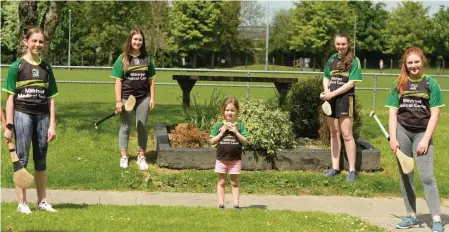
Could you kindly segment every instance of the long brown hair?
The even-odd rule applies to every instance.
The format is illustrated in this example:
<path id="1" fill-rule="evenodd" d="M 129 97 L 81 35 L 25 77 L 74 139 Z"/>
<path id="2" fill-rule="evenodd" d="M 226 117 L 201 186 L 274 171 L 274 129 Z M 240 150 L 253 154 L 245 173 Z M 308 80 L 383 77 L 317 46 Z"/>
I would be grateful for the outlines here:
<path id="1" fill-rule="evenodd" d="M 226 97 L 222 103 L 220 107 L 220 112 L 223 118 L 225 118 L 224 114 L 226 107 L 228 104 L 232 104 L 235 108 L 237 111 L 237 115 L 239 111 L 239 103 L 237 99 L 233 97 Z"/>
<path id="2" fill-rule="evenodd" d="M 131 41 L 132 43 L 132 37 L 137 34 L 139 34 L 142 36 L 143 42 L 142 40 L 142 45 L 140 49 L 140 55 L 145 57 L 149 55 L 148 54 L 146 50 L 145 41 L 145 37 L 142 31 L 136 28 L 132 28 L 129 33 L 128 37 L 124 46 L 123 59 L 122 64 L 123 70 L 125 73 L 128 68 L 129 64 L 129 54 L 132 48 Z"/>
<path id="3" fill-rule="evenodd" d="M 344 72 L 350 70 L 351 68 L 354 57 L 353 52 L 351 45 L 351 41 L 349 35 L 345 33 L 339 33 L 334 36 L 334 42 L 337 37 L 345 38 L 347 41 L 348 45 L 348 49 L 346 54 L 343 58 L 338 64 L 337 67 L 340 70 L 338 71 Z"/>
<path id="4" fill-rule="evenodd" d="M 401 95 L 405 90 L 407 84 L 409 73 L 407 69 L 406 63 L 408 56 L 412 55 L 413 54 L 419 56 L 421 60 L 422 64 L 422 68 L 426 67 L 428 63 L 428 59 L 424 56 L 423 52 L 420 48 L 416 47 L 413 47 L 406 50 L 401 59 L 401 71 L 396 81 L 397 83 L 397 89 Z"/>

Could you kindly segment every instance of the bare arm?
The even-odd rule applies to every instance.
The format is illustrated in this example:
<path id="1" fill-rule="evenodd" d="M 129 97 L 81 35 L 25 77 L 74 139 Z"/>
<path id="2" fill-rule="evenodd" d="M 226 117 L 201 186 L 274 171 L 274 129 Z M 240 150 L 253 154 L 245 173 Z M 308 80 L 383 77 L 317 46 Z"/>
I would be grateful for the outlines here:
<path id="1" fill-rule="evenodd" d="M 221 139 L 224 135 L 227 129 L 225 125 L 223 125 L 220 129 L 220 130 L 219 134 L 218 134 L 210 139 L 210 143 L 213 144 L 217 144 Z"/>
<path id="2" fill-rule="evenodd" d="M 122 88 L 122 81 L 120 79 L 116 79 L 115 84 L 115 92 L 116 104 L 116 108 L 117 112 L 121 112 L 122 110 L 122 98 L 121 94 Z"/>
<path id="3" fill-rule="evenodd" d="M 328 89 L 327 92 L 325 88 L 325 94 L 323 95 L 321 95 L 321 99 L 326 101 L 332 99 L 332 98 L 344 93 L 345 93 L 355 86 L 355 82 L 353 81 L 347 81 L 349 82 L 344 84 L 344 85 L 337 89 L 331 92 L 330 93 Z M 322 79 L 324 79 L 323 82 L 323 87 L 325 87 L 325 82 L 326 79 L 328 84 L 329 82 L 330 81 L 325 78 Z"/>
<path id="4" fill-rule="evenodd" d="M 398 109 L 390 107 L 389 110 L 389 129 L 390 143 L 390 147 L 393 152 L 396 153 L 396 150 L 399 146 L 399 144 L 397 140 L 397 117 Z"/>
<path id="5" fill-rule="evenodd" d="M 56 137 L 56 129 L 55 104 L 55 99 L 53 98 L 49 98 L 49 121 L 50 119 L 48 133 L 47 138 L 47 142 L 54 140 Z"/>
<path id="6" fill-rule="evenodd" d="M 150 88 L 150 107 L 149 105 L 150 110 L 153 110 L 155 106 L 155 78 L 153 78 L 149 80 Z"/>
<path id="7" fill-rule="evenodd" d="M 328 92 L 329 90 L 329 79 L 325 78 L 323 78 L 323 89 L 324 91 L 322 92 Z"/>
<path id="8" fill-rule="evenodd" d="M 8 94 L 6 104 L 6 120 L 7 125 L 9 123 L 14 124 L 13 116 L 14 112 L 14 95 L 12 94 Z"/>
<path id="9" fill-rule="evenodd" d="M 355 82 L 353 81 L 348 81 L 348 82 L 344 84 L 344 85 L 332 92 L 333 93 L 333 97 L 334 97 L 347 92 L 348 91 L 352 88 L 355 87 Z"/>
<path id="10" fill-rule="evenodd" d="M 8 94 L 6 104 L 6 112 L 5 117 L 6 115 L 6 120 L 5 124 L 14 124 L 13 114 L 14 108 L 14 95 L 10 94 Z M 5 127 L 4 130 L 4 138 L 6 142 L 11 142 L 12 140 L 12 131 Z"/>

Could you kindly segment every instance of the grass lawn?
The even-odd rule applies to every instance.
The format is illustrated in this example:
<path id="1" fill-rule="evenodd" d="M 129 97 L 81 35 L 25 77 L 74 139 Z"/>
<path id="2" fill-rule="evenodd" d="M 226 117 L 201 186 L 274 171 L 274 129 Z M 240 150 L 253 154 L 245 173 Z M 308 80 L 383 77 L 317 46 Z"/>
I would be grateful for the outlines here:
<path id="1" fill-rule="evenodd" d="M 55 214 L 33 211 L 32 215 L 24 215 L 14 211 L 17 204 L 7 203 L 1 203 L 2 215 L 1 231 L 8 231 L 121 231 L 190 231 L 194 232 L 225 231 L 334 231 L 338 232 L 355 231 L 368 231 L 373 232 L 386 230 L 375 226 L 361 219 L 344 214 L 332 214 L 317 212 L 303 212 L 268 210 L 264 210 L 253 208 L 242 209 L 242 211 L 236 211 L 229 209 L 223 211 L 213 208 L 160 206 L 117 206 L 60 204 L 55 206 L 59 211 Z"/>
<path id="2" fill-rule="evenodd" d="M 60 94 L 56 99 L 57 113 L 57 139 L 50 144 L 48 156 L 49 180 L 49 188 L 95 190 L 132 190 L 186 192 L 215 192 L 216 174 L 211 170 L 202 171 L 190 170 L 185 171 L 161 169 L 154 164 L 156 156 L 152 136 L 150 136 L 147 156 L 151 168 L 146 172 L 139 171 L 133 159 L 128 170 L 119 169 L 118 135 L 119 118 L 115 117 L 103 123 L 97 131 L 93 123 L 114 110 L 114 86 L 110 84 L 78 84 L 58 83 Z M 242 193 L 291 195 L 346 195 L 370 197 L 375 196 L 400 196 L 399 183 L 395 158 L 389 150 L 389 146 L 373 119 L 368 116 L 373 106 L 373 91 L 358 90 L 357 96 L 363 107 L 363 118 L 362 137 L 381 150 L 381 171 L 372 173 L 360 172 L 358 180 L 353 184 L 346 184 L 344 174 L 332 179 L 323 178 L 322 171 L 291 171 L 287 172 L 271 171 L 245 171 L 241 177 Z M 442 198 L 449 199 L 449 164 L 449 143 L 449 112 L 448 107 L 444 107 L 434 137 L 435 151 L 435 173 Z M 153 124 L 180 123 L 184 118 L 180 104 L 181 89 L 177 86 L 156 85 L 156 109 L 150 113 L 149 122 L 150 133 Z M 110 70 L 75 70 L 71 71 L 56 69 L 55 73 L 57 80 L 87 80 L 112 81 L 109 77 Z M 13 187 L 10 161 L 8 155 L 2 155 L 1 178 L 2 187 Z M 387 111 L 384 107 L 387 91 L 377 91 L 375 112 L 386 127 L 387 124 Z M 266 88 L 250 88 L 250 95 L 257 98 L 268 99 L 275 97 L 277 90 Z M 219 90 L 226 94 L 242 98 L 246 95 L 246 88 L 220 87 Z M 195 86 L 191 94 L 197 94 L 200 99 L 206 99 L 213 92 L 213 87 Z M 172 72 L 158 72 L 157 82 L 171 82 Z M 390 87 L 395 77 L 379 77 L 378 87 Z M 130 140 L 130 153 L 135 160 L 136 149 L 136 134 L 134 128 Z M 373 82 L 371 76 L 366 78 L 358 87 L 373 87 Z M 449 79 L 438 78 L 441 88 L 449 87 Z M 416 174 L 418 196 L 423 197 L 423 192 Z M 444 92 L 445 102 L 449 106 L 449 94 Z M 7 154 L 7 149 L 3 145 L 1 154 Z M 27 170 L 32 171 L 32 159 Z M 7 70 L 3 68 L 1 72 L 3 77 Z M 4 105 L 4 93 L 2 103 Z"/>

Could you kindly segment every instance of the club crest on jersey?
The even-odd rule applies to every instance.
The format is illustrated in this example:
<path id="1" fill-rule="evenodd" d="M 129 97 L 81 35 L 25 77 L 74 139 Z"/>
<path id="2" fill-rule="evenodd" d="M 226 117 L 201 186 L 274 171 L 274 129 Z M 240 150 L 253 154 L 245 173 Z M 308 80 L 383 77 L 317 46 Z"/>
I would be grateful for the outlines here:
<path id="1" fill-rule="evenodd" d="M 138 65 L 140 64 L 140 62 L 138 58 L 135 58 L 134 61 L 135 64 Z"/>
<path id="2" fill-rule="evenodd" d="M 32 77 L 34 78 L 38 78 L 39 76 L 39 70 L 37 69 L 32 69 Z"/>
<path id="3" fill-rule="evenodd" d="M 418 84 L 412 83 L 410 86 L 410 90 L 417 90 Z"/>

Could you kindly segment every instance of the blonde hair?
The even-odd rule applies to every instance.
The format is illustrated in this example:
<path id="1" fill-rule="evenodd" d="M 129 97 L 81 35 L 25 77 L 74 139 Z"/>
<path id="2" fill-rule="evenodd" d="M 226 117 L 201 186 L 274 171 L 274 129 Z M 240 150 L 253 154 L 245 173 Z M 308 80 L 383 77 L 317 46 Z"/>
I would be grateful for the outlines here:
<path id="1" fill-rule="evenodd" d="M 238 115 L 239 109 L 239 103 L 237 99 L 233 97 L 226 97 L 222 103 L 220 107 L 220 113 L 223 118 L 225 118 L 224 114 L 226 107 L 228 104 L 232 104 L 236 109 Z"/>
<path id="2" fill-rule="evenodd" d="M 422 67 L 426 67 L 428 63 L 428 59 L 424 56 L 423 52 L 420 48 L 416 47 L 413 47 L 406 50 L 401 59 L 401 71 L 396 81 L 397 84 L 396 87 L 399 93 L 401 94 L 404 92 L 407 85 L 408 80 L 409 72 L 407 69 L 406 63 L 408 56 L 412 55 L 412 54 L 416 55 L 420 57 L 422 63 Z"/>

